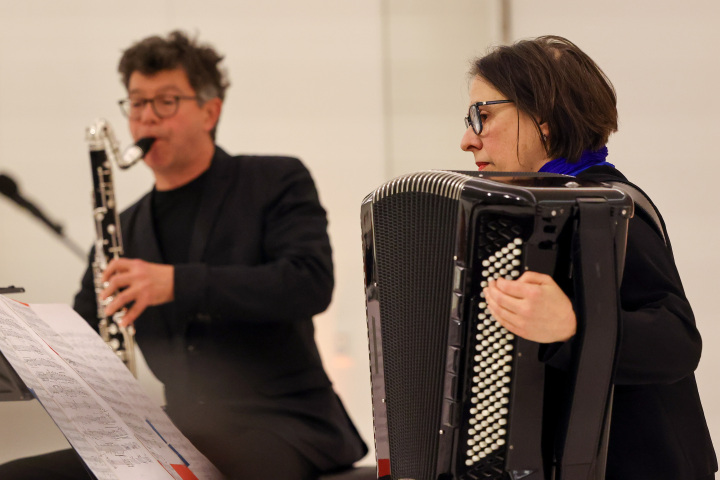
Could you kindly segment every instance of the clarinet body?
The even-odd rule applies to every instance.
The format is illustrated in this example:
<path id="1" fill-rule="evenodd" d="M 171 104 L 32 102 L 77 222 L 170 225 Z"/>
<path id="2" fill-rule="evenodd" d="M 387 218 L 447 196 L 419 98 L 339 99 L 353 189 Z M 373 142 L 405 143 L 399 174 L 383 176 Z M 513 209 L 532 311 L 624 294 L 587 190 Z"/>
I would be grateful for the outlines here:
<path id="1" fill-rule="evenodd" d="M 110 261 L 124 255 L 119 214 L 115 200 L 112 161 L 122 168 L 128 168 L 141 159 L 149 149 L 154 139 L 143 139 L 137 144 L 130 147 L 121 160 L 118 144 L 110 125 L 104 120 L 100 119 L 86 129 L 86 138 L 89 148 L 93 185 L 93 216 L 95 224 L 95 245 L 92 264 L 97 306 L 97 315 L 99 322 L 99 332 L 102 338 L 135 376 L 136 366 L 134 331 L 134 326 L 121 327 L 120 322 L 127 309 L 122 309 L 110 317 L 105 314 L 105 307 L 113 300 L 112 296 L 105 299 L 101 299 L 101 293 L 107 285 L 102 280 L 102 276 Z"/>

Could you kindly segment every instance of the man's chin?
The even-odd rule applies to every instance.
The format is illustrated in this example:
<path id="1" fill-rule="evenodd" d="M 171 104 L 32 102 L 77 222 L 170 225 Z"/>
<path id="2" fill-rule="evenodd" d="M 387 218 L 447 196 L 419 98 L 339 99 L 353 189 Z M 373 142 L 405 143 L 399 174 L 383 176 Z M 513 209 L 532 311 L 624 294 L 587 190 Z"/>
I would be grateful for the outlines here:
<path id="1" fill-rule="evenodd" d="M 146 166 L 155 172 L 162 172 L 169 169 L 171 165 L 171 161 L 165 158 L 158 158 L 158 156 L 146 156 L 144 159 Z"/>

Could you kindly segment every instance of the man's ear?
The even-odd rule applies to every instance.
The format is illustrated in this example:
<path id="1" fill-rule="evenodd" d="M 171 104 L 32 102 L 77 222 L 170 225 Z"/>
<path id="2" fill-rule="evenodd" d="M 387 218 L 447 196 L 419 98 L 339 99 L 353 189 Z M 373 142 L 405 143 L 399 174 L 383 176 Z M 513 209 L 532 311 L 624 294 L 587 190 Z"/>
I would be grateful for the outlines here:
<path id="1" fill-rule="evenodd" d="M 202 107 L 206 115 L 205 122 L 206 130 L 209 132 L 213 130 L 217 124 L 221 113 L 222 107 L 222 101 L 219 97 L 215 97 L 215 98 L 205 101 Z"/>

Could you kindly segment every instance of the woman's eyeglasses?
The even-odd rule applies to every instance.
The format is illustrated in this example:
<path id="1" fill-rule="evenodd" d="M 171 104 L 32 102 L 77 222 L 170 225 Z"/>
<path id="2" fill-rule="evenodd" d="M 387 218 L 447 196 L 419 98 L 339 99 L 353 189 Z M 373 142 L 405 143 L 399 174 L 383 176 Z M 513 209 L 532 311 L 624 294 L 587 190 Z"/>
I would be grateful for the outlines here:
<path id="1" fill-rule="evenodd" d="M 493 101 L 489 101 L 479 102 L 472 104 L 469 108 L 468 114 L 465 118 L 465 124 L 466 128 L 471 126 L 475 134 L 478 135 L 483 131 L 483 125 L 480 113 L 479 107 L 489 105 L 501 104 L 506 103 L 513 103 L 513 100 L 495 100 Z"/>

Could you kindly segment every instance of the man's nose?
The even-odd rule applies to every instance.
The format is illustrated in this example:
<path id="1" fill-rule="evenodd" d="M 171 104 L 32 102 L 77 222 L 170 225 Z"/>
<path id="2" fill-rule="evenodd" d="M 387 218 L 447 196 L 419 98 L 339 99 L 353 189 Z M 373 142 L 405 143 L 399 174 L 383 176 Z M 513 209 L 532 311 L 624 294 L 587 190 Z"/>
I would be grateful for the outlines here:
<path id="1" fill-rule="evenodd" d="M 154 108 L 153 100 L 147 100 L 142 107 L 140 113 L 139 120 L 144 123 L 149 122 L 155 122 L 159 120 L 159 118 Z"/>

